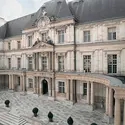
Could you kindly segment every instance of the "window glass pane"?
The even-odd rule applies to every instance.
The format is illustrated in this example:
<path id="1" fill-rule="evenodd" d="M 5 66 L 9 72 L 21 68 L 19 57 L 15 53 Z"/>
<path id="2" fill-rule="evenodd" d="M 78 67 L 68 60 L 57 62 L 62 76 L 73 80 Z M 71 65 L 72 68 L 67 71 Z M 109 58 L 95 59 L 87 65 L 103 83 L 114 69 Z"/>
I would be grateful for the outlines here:
<path id="1" fill-rule="evenodd" d="M 108 73 L 117 73 L 117 55 L 108 55 Z"/>
<path id="2" fill-rule="evenodd" d="M 32 36 L 28 36 L 28 45 L 29 47 L 32 46 Z"/>
<path id="3" fill-rule="evenodd" d="M 59 84 L 58 82 L 59 87 L 58 91 L 59 89 L 59 93 L 65 93 L 65 89 L 64 82 L 59 82 Z"/>
<path id="4" fill-rule="evenodd" d="M 42 57 L 42 70 L 47 70 L 47 57 Z"/>
<path id="5" fill-rule="evenodd" d="M 90 42 L 90 31 L 84 31 L 84 42 Z"/>
<path id="6" fill-rule="evenodd" d="M 116 27 L 111 27 L 113 28 L 108 28 L 108 40 L 115 40 L 116 38 Z"/>
<path id="7" fill-rule="evenodd" d="M 60 31 L 58 31 L 58 39 L 59 43 L 63 43 L 64 41 L 64 31 L 62 30 Z"/>
<path id="8" fill-rule="evenodd" d="M 64 57 L 62 56 L 58 56 L 58 70 L 60 71 L 64 71 Z"/>
<path id="9" fill-rule="evenodd" d="M 83 57 L 83 63 L 84 71 L 87 72 L 91 72 L 91 55 L 86 55 L 84 56 Z"/>

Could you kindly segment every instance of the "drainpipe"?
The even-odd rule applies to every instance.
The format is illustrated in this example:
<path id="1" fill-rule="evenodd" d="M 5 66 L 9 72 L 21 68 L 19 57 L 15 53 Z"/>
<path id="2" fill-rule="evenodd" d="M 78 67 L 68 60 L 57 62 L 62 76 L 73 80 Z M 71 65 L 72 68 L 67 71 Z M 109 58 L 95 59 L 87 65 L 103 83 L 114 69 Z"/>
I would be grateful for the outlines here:
<path id="1" fill-rule="evenodd" d="M 76 72 L 76 33 L 75 22 L 74 25 L 74 72 Z M 76 80 L 73 80 L 73 103 L 74 105 L 77 101 L 77 85 Z"/>
<path id="2" fill-rule="evenodd" d="M 52 59 L 53 63 L 53 82 L 52 82 L 54 86 L 54 101 L 56 101 L 56 93 L 55 80 L 55 44 L 53 42 L 53 61 Z M 54 41 L 55 39 L 55 31 L 54 33 Z"/>

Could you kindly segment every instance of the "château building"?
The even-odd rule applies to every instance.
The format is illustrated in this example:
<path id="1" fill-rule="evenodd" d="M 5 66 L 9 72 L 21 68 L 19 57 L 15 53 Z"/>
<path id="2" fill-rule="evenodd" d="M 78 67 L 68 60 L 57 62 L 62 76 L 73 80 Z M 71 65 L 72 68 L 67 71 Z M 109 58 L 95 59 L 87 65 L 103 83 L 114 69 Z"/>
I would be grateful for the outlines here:
<path id="1" fill-rule="evenodd" d="M 51 0 L 53 1 L 46 2 L 37 12 L 20 18 L 9 21 L 0 27 L 0 88 L 23 92 L 32 93 L 40 95 L 45 95 L 56 100 L 67 100 L 70 102 L 88 104 L 92 110 L 103 109 L 106 119 L 110 122 L 114 121 L 114 125 L 118 125 L 125 124 L 125 0 L 75 0 L 68 3 L 64 0 Z"/>

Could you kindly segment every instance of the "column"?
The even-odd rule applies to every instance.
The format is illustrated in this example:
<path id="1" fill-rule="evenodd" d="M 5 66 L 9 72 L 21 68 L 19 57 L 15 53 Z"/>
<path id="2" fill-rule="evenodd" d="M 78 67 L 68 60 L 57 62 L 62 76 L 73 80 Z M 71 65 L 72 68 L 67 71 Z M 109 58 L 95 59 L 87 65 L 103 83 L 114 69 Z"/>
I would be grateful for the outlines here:
<path id="1" fill-rule="evenodd" d="M 113 118 L 113 92 L 111 87 L 109 90 L 109 117 Z"/>
<path id="2" fill-rule="evenodd" d="M 39 51 L 37 54 L 37 71 L 39 71 Z M 39 79 L 39 78 L 38 77 L 38 79 Z"/>
<path id="3" fill-rule="evenodd" d="M 48 71 L 50 71 L 50 52 L 48 52 Z"/>
<path id="4" fill-rule="evenodd" d="M 35 53 L 33 53 L 33 70 L 35 70 Z"/>
<path id="5" fill-rule="evenodd" d="M 94 106 L 94 85 L 92 81 L 91 84 L 91 105 Z"/>
<path id="6" fill-rule="evenodd" d="M 26 84 L 26 76 L 24 74 L 22 78 L 23 80 L 23 92 L 25 92 L 27 87 Z"/>
<path id="7" fill-rule="evenodd" d="M 120 103 L 120 99 L 116 98 L 115 99 L 115 112 L 114 125 L 121 125 L 121 116 Z"/>
<path id="8" fill-rule="evenodd" d="M 52 51 L 52 62 L 51 60 L 52 66 L 52 70 L 53 72 L 53 67 L 54 69 L 53 64 L 53 55 L 54 53 Z"/>
<path id="9" fill-rule="evenodd" d="M 11 75 L 9 75 L 9 89 L 12 89 L 11 83 L 12 85 L 11 79 Z"/>
<path id="10" fill-rule="evenodd" d="M 49 78 L 48 89 L 48 95 L 51 96 L 51 78 Z"/>
<path id="11" fill-rule="evenodd" d="M 125 99 L 124 101 L 124 112 L 123 121 L 123 125 L 125 125 Z"/>
<path id="12" fill-rule="evenodd" d="M 39 80 L 38 76 L 36 76 L 36 80 L 37 88 L 37 94 L 39 94 L 39 81 L 37 80 Z"/>
<path id="13" fill-rule="evenodd" d="M 71 78 L 70 83 L 70 100 L 73 101 L 73 80 Z"/>
<path id="14" fill-rule="evenodd" d="M 90 84 L 91 83 L 87 82 L 87 103 L 90 104 Z"/>
<path id="15" fill-rule="evenodd" d="M 107 111 L 105 111 L 108 116 L 109 112 L 109 89 L 110 88 L 106 87 L 106 109 L 105 110 Z"/>
<path id="16" fill-rule="evenodd" d="M 55 101 L 56 99 L 56 91 L 55 80 L 56 79 L 52 78 L 52 95 L 54 98 Z"/>
<path id="17" fill-rule="evenodd" d="M 11 75 L 11 78 L 12 90 L 14 90 L 14 75 Z"/>
<path id="18" fill-rule="evenodd" d="M 23 88 L 23 79 L 21 75 L 20 77 L 20 89 L 22 92 Z"/>
<path id="19" fill-rule="evenodd" d="M 66 90 L 66 99 L 69 100 L 69 81 L 70 80 L 66 79 L 66 86 L 65 84 Z"/>

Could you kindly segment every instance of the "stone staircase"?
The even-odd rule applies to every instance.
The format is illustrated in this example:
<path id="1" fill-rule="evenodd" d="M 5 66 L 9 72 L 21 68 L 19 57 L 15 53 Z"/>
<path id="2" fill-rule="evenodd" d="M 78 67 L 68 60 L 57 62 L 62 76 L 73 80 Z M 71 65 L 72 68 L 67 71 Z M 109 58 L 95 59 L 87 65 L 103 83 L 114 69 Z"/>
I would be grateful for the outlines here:
<path id="1" fill-rule="evenodd" d="M 20 117 L 14 115 L 10 113 L 0 113 L 0 123 L 4 125 L 24 125 L 28 122 L 27 121 Z"/>

